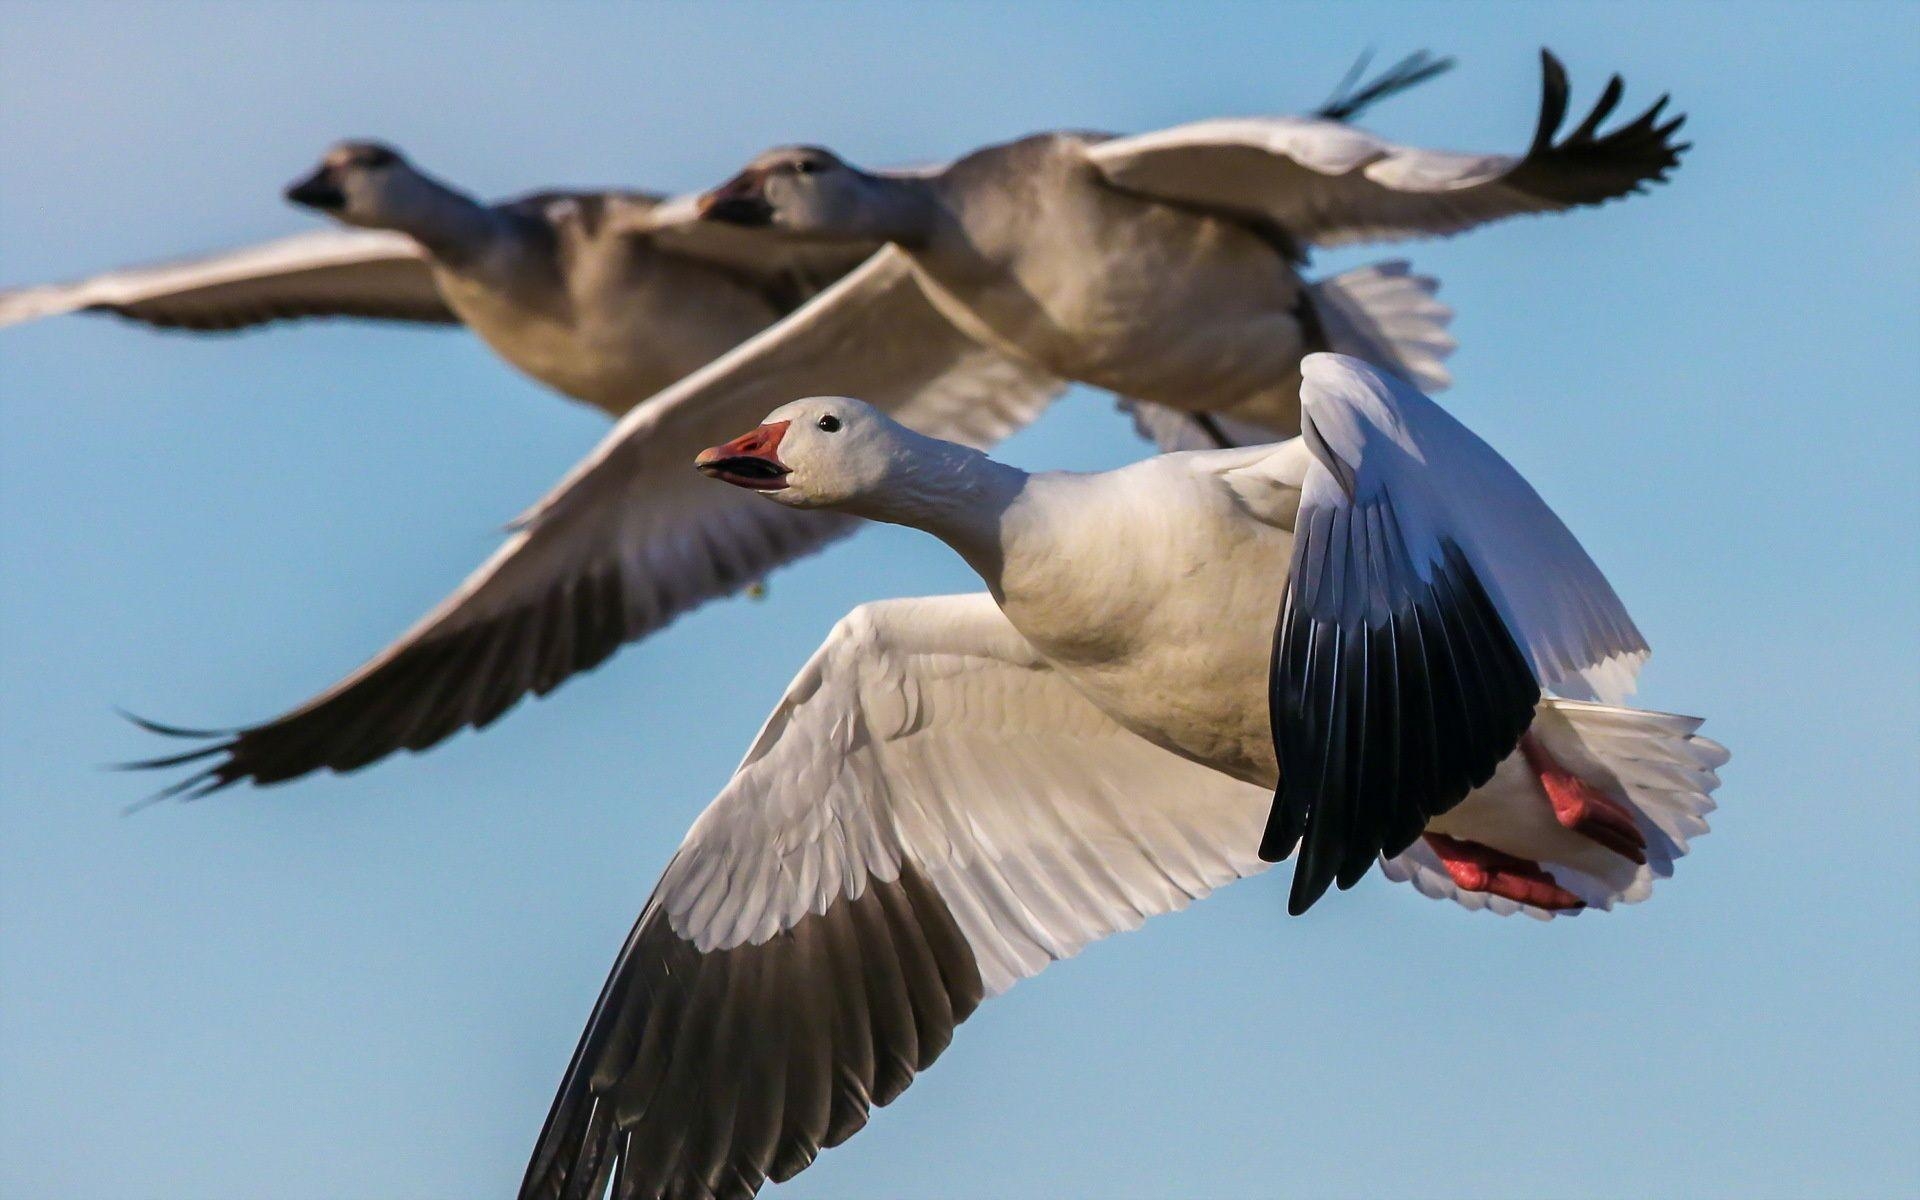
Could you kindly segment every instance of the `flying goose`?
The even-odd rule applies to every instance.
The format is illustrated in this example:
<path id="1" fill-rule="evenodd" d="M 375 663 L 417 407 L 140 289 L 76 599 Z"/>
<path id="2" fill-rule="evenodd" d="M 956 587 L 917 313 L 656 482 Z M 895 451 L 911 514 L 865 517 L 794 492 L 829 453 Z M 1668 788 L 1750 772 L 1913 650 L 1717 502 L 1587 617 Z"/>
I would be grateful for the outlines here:
<path id="1" fill-rule="evenodd" d="M 616 416 L 770 325 L 867 258 L 878 243 L 811 247 L 693 222 L 690 202 L 634 191 L 546 191 L 495 204 L 483 203 L 420 170 L 390 146 L 368 141 L 345 141 L 331 148 L 312 172 L 285 189 L 287 200 L 332 218 L 347 228 L 301 234 L 205 258 L 103 274 L 79 282 L 0 292 L 0 326 L 71 312 L 107 312 L 163 328 L 226 332 L 299 317 L 354 317 L 470 327 L 499 356 L 540 383 Z"/>
<path id="2" fill-rule="evenodd" d="M 275 783 L 318 770 L 354 770 L 400 749 L 423 750 L 462 727 L 487 725 L 526 693 L 543 693 L 698 603 L 734 590 L 848 530 L 845 516 L 754 508 L 679 481 L 672 468 L 687 453 L 796 394 L 856 393 L 923 432 L 983 446 L 1034 417 L 1068 378 L 1127 396 L 1142 429 L 1170 449 L 1253 443 L 1298 432 L 1298 359 L 1329 346 L 1386 364 L 1430 390 L 1445 383 L 1448 311 L 1432 299 L 1433 283 L 1392 262 L 1306 285 L 1298 271 L 1305 247 L 1362 237 L 1452 232 L 1478 220 L 1601 202 L 1663 178 L 1681 151 L 1658 105 L 1618 130 L 1597 132 L 1623 90 L 1616 76 L 1582 125 L 1555 142 L 1568 102 L 1564 70 L 1548 53 L 1538 136 L 1524 157 L 1466 156 L 1400 148 L 1344 124 L 1365 105 L 1430 76 L 1445 64 L 1416 56 L 1308 118 L 1233 122 L 1232 130 L 1265 130 L 1270 149 L 1222 143 L 1213 122 L 1130 139 L 1053 133 L 982 150 L 946 167 L 880 174 L 859 172 L 819 149 L 778 150 L 699 202 L 702 220 L 675 205 L 674 237 L 707 227 L 784 236 L 807 248 L 893 243 L 783 321 L 632 411 L 585 461 L 521 519 L 509 540 L 450 597 L 359 670 L 302 706 L 266 722 L 235 731 L 156 730 L 210 738 L 209 744 L 151 765 L 213 760 L 173 794 L 201 794 L 236 782 Z M 1191 194 L 1161 199 L 1138 183 L 1200 156 L 1192 178 L 1243 190 L 1212 205 Z"/>
<path id="3" fill-rule="evenodd" d="M 1088 944 L 1262 869 L 1303 833 L 1292 909 L 1380 864 L 1388 878 L 1472 908 L 1546 919 L 1643 899 L 1705 828 L 1725 750 L 1695 734 L 1699 720 L 1540 695 L 1540 685 L 1620 691 L 1645 650 L 1615 595 L 1552 513 L 1499 456 L 1409 387 L 1352 360 L 1314 354 L 1304 365 L 1307 435 L 1279 446 L 1174 454 L 1101 475 L 1026 474 L 966 448 L 917 435 L 857 401 L 821 397 L 779 407 L 753 432 L 701 455 L 702 471 L 785 507 L 841 509 L 934 532 L 980 573 L 990 593 L 865 604 L 842 621 L 790 686 L 725 789 L 693 825 L 630 934 L 588 1023 L 529 1162 L 521 1199 L 747 1197 L 848 1138 L 943 1051 L 977 1004 Z M 1297 674 L 1290 620 L 1347 649 L 1391 644 L 1387 662 L 1325 660 Z M 1268 814 L 1278 780 L 1287 823 L 1279 846 Z M 1279 585 L 1288 616 L 1272 634 Z"/>
<path id="4" fill-rule="evenodd" d="M 1631 122 L 1600 132 L 1625 90 L 1616 74 L 1580 125 L 1560 136 L 1570 97 L 1565 69 L 1550 52 L 1542 51 L 1543 92 L 1535 135 L 1524 155 L 1464 154 L 1401 146 L 1347 124 L 1354 105 L 1337 101 L 1316 116 L 1208 120 L 1132 137 L 1053 131 L 978 150 L 941 169 L 909 175 L 865 172 L 820 146 L 790 146 L 767 151 L 700 202 L 706 220 L 782 233 L 802 245 L 884 240 L 907 254 L 938 309 L 967 335 L 1061 376 L 1188 416 L 1217 445 L 1223 421 L 1289 437 L 1298 431 L 1299 357 L 1329 347 L 1336 316 L 1307 296 L 1298 269 L 1311 247 L 1453 234 L 1501 218 L 1603 204 L 1662 182 L 1687 147 L 1672 140 L 1685 118 L 1662 119 L 1666 96 Z M 1429 390 L 1444 380 L 1438 360 L 1450 347 L 1414 308 L 1384 324 L 1394 349 L 1371 353 Z M 1444 68 L 1415 57 L 1355 98 L 1359 106 Z"/>

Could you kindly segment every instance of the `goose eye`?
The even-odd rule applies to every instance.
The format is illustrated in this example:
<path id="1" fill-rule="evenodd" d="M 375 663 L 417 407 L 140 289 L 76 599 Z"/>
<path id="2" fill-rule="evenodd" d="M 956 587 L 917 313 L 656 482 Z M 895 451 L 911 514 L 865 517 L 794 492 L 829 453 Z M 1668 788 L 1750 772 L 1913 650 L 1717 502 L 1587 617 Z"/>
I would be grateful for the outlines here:
<path id="1" fill-rule="evenodd" d="M 841 429 L 842 423 L 836 416 L 830 414 L 821 416 L 817 422 L 817 427 L 826 433 L 834 433 Z"/>
<path id="2" fill-rule="evenodd" d="M 811 175 L 819 169 L 817 163 L 811 160 L 798 160 L 793 165 L 793 170 L 800 175 Z"/>

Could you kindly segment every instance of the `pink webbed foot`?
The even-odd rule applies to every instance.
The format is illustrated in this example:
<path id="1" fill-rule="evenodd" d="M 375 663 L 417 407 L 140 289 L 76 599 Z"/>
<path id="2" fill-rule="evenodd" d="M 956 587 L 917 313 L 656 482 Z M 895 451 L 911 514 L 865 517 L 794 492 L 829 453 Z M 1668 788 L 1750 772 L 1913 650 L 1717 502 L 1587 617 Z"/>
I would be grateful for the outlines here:
<path id="1" fill-rule="evenodd" d="M 1560 766 L 1532 736 L 1522 737 L 1521 748 L 1529 766 L 1539 778 L 1559 822 L 1565 827 L 1638 864 L 1646 863 L 1646 839 L 1625 807 L 1573 773 Z"/>
<path id="2" fill-rule="evenodd" d="M 1584 907 L 1584 902 L 1556 883 L 1538 863 L 1517 857 L 1478 843 L 1429 832 L 1423 835 L 1426 842 L 1436 853 L 1455 884 L 1463 890 L 1490 894 L 1551 911 L 1578 909 Z"/>

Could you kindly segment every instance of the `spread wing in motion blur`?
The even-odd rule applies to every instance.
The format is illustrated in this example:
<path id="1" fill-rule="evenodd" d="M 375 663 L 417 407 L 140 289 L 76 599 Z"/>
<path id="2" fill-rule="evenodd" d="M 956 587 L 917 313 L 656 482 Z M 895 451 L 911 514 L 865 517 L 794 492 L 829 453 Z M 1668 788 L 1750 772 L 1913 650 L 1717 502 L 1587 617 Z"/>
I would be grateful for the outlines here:
<path id="1" fill-rule="evenodd" d="M 1058 379 L 982 347 L 952 327 L 928 302 L 905 255 L 888 248 L 788 318 L 629 412 L 586 459 L 517 523 L 506 543 L 437 608 L 352 675 L 306 704 L 272 721 L 215 737 L 214 744 L 137 765 L 167 767 L 213 761 L 160 795 L 202 794 L 245 779 L 265 785 L 319 770 L 351 771 L 399 750 L 423 750 L 463 727 L 485 727 L 525 695 L 544 693 L 702 602 L 734 592 L 855 527 L 852 517 L 783 508 L 695 474 L 693 457 L 799 395 L 858 394 L 924 433 L 983 447 L 1033 420 L 1062 388 Z M 142 722 L 160 733 L 203 735 Z"/>
<path id="2" fill-rule="evenodd" d="M 419 245 L 402 233 L 339 229 L 304 233 L 225 253 L 167 264 L 118 270 L 73 283 L 0 291 L 0 327 L 76 311 L 106 312 L 159 327 L 209 331 L 233 331 L 291 318 L 353 317 L 441 324 L 461 324 L 439 295 Z"/>
<path id="3" fill-rule="evenodd" d="M 1685 117 L 1663 118 L 1665 96 L 1637 117 L 1603 133 L 1600 128 L 1624 95 L 1624 81 L 1614 75 L 1586 119 L 1562 136 L 1570 96 L 1566 72 L 1557 58 L 1543 50 L 1543 92 L 1535 135 L 1524 155 L 1454 153 L 1398 145 L 1332 118 L 1277 117 L 1213 119 L 1106 142 L 1092 148 L 1088 157 L 1119 188 L 1171 201 L 1246 213 L 1271 220 L 1303 244 L 1327 245 L 1451 234 L 1506 217 L 1603 204 L 1662 181 L 1688 147 L 1673 140 Z"/>

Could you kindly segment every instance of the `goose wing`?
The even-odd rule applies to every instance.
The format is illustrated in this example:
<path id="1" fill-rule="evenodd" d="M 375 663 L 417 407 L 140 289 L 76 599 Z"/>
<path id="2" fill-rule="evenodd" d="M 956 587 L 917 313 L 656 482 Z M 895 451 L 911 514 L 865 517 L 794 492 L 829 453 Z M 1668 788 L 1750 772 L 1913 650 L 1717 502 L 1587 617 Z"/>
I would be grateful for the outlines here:
<path id="1" fill-rule="evenodd" d="M 737 591 L 779 566 L 851 531 L 854 519 L 831 513 L 788 509 L 700 476 L 692 468 L 694 455 L 796 397 L 821 393 L 858 394 L 922 432 L 983 447 L 1034 418 L 1062 387 L 1058 380 L 971 342 L 932 308 L 903 253 L 888 249 L 785 320 L 633 409 L 581 463 L 515 525 L 507 541 L 446 600 L 354 674 L 300 708 L 188 752 L 143 765 L 170 766 L 211 759 L 204 769 L 169 790 L 203 792 L 243 780 L 269 784 L 322 769 L 351 771 L 401 749 L 424 750 L 462 727 L 485 727 L 528 693 L 542 694 L 705 601 Z"/>
<path id="2" fill-rule="evenodd" d="M 356 317 L 443 324 L 460 323 L 438 292 L 419 246 L 411 239 L 398 233 L 360 230 L 319 230 L 207 257 L 110 272 L 74 283 L 0 291 L 0 327 L 75 311 L 106 312 L 160 327 L 210 331 L 238 330 L 280 320 L 310 317 Z"/>
<path id="3" fill-rule="evenodd" d="M 1089 150 L 1090 161 L 1115 187 L 1181 204 L 1195 205 L 1268 219 L 1303 243 L 1325 245 L 1453 234 L 1504 217 L 1598 205 L 1664 181 L 1687 146 L 1673 140 L 1685 117 L 1664 118 L 1665 96 L 1635 119 L 1601 132 L 1625 87 L 1616 74 L 1581 124 L 1561 137 L 1570 97 L 1566 73 L 1558 58 L 1543 50 L 1543 94 L 1534 140 L 1523 155 L 1457 153 L 1402 146 L 1326 117 L 1236 118 L 1209 120 L 1101 143 Z"/>
<path id="4" fill-rule="evenodd" d="M 1108 719 L 1035 655 L 986 594 L 866 604 L 841 622 L 788 689 L 729 783 L 689 832 L 621 951 L 561 1085 L 522 1184 L 521 1200 L 581 1200 L 588 1197 L 751 1196 L 765 1179 L 786 1179 L 851 1135 L 935 1060 L 976 1004 L 1103 936 L 1135 926 L 1265 866 L 1255 855 L 1267 794 L 1151 745 Z"/>
<path id="5" fill-rule="evenodd" d="M 1331 883 L 1351 887 L 1378 854 L 1397 855 L 1438 815 L 1485 782 L 1526 731 L 1543 688 L 1615 702 L 1628 691 L 1648 648 L 1602 573 L 1537 493 L 1496 452 L 1409 384 L 1349 357 L 1317 353 L 1303 362 L 1303 436 L 1247 468 L 1240 489 L 1294 531 L 1293 563 L 1272 644 L 1270 711 L 1281 776 L 1261 853 L 1276 860 L 1301 845 L 1290 909 L 1303 912 Z M 1295 494 L 1246 486 L 1253 481 L 1297 485 Z"/>

